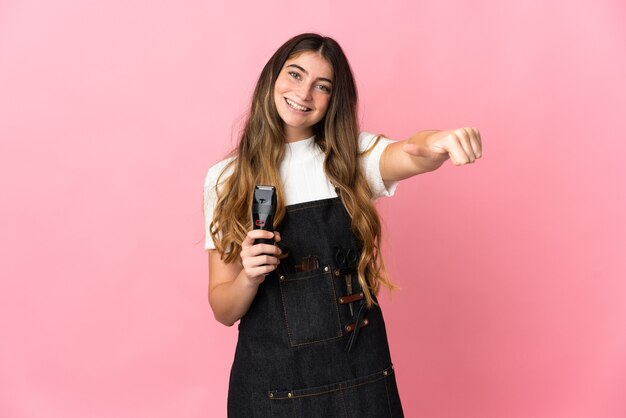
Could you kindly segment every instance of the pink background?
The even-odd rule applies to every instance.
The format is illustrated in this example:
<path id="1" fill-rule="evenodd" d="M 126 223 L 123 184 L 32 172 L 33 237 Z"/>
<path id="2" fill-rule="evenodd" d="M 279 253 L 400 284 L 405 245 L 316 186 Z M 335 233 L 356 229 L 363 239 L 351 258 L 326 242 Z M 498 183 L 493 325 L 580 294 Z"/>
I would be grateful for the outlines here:
<path id="1" fill-rule="evenodd" d="M 288 38 L 303 31 L 318 31 L 336 38 L 348 54 L 360 88 L 362 128 L 401 140 L 417 130 L 478 126 L 484 142 L 484 157 L 474 165 L 455 167 L 448 161 L 440 170 L 400 182 L 396 196 L 378 203 L 385 222 L 385 256 L 394 281 L 404 288 L 389 300 L 385 290 L 381 296 L 402 401 L 407 417 L 626 417 L 626 265 L 625 127 L 626 71 L 626 8 L 622 1 L 528 1 L 346 2 L 236 2 L 220 5 L 196 1 L 62 1 L 4 0 L 0 5 L 0 234 L 0 417 L 225 417 L 228 378 L 238 331 L 215 322 L 207 300 L 207 256 L 203 248 L 202 187 L 206 170 L 229 149 L 259 72 L 273 51 Z"/>

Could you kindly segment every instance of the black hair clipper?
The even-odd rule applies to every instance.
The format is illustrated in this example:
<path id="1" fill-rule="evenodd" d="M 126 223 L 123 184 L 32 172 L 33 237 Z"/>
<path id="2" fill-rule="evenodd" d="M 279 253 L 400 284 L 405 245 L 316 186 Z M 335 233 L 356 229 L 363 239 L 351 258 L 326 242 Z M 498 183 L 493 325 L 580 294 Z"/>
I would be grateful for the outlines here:
<path id="1" fill-rule="evenodd" d="M 252 210 L 252 219 L 253 229 L 261 229 L 273 232 L 273 225 L 277 203 L 275 186 L 256 185 L 254 190 Z M 254 244 L 262 243 L 265 244 L 274 244 L 274 239 L 255 239 Z"/>

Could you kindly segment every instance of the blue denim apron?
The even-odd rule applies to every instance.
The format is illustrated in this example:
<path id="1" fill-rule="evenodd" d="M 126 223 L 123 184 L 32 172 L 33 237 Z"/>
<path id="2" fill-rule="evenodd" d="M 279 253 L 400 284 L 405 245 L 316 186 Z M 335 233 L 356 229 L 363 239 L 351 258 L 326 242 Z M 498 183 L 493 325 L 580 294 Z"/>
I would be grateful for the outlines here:
<path id="1" fill-rule="evenodd" d="M 351 229 L 351 219 L 340 198 L 336 197 L 286 206 L 286 216 L 277 228 L 283 238 L 278 245 L 289 254 L 260 286 L 248 312 L 240 319 L 238 340 L 230 377 L 228 396 L 228 418 L 272 417 L 404 417 L 388 345 L 385 325 L 380 307 L 367 308 L 356 273 L 356 265 L 361 247 Z"/>

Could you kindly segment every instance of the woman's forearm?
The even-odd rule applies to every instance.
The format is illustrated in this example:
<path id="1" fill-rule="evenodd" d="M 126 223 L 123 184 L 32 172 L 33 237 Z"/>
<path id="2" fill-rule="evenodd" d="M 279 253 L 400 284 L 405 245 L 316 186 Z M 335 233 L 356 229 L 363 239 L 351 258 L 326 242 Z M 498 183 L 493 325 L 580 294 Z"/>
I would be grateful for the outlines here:
<path id="1" fill-rule="evenodd" d="M 416 133 L 408 139 L 400 141 L 395 140 L 385 148 L 380 160 L 380 170 L 383 181 L 398 181 L 423 173 L 436 170 L 442 165 L 443 160 L 437 161 L 422 155 L 420 156 L 408 154 L 403 148 L 405 144 L 413 144 L 418 147 L 423 148 L 429 136 L 440 131 L 436 130 L 424 130 Z"/>
<path id="2" fill-rule="evenodd" d="M 464 127 L 452 130 L 427 130 L 418 132 L 406 140 L 393 142 L 384 149 L 380 159 L 380 171 L 383 181 L 398 181 L 422 173 L 436 170 L 449 158 L 454 165 L 462 165 L 475 162 L 475 160 L 482 157 L 482 148 L 480 134 L 477 128 L 471 127 Z"/>
<path id="3" fill-rule="evenodd" d="M 247 312 L 258 290 L 258 285 L 251 284 L 246 275 L 245 270 L 242 269 L 235 279 L 221 284 L 212 289 L 209 300 L 212 310 L 217 321 L 227 326 L 231 326 Z"/>

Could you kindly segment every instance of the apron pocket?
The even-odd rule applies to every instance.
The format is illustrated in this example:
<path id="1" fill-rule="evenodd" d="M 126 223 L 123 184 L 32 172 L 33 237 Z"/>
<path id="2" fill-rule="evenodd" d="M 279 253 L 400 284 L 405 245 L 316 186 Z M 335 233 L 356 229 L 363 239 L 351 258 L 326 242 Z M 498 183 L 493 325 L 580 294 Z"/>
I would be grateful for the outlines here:
<path id="1" fill-rule="evenodd" d="M 336 383 L 316 387 L 288 390 L 271 390 L 268 395 L 270 402 L 272 417 L 340 417 L 349 416 L 362 417 L 366 416 L 377 417 L 403 417 L 402 410 L 393 393 L 389 393 L 391 389 L 390 380 L 395 378 L 392 364 L 385 369 L 372 374 Z"/>
<path id="2" fill-rule="evenodd" d="M 292 347 L 325 341 L 342 337 L 342 331 L 337 298 L 330 266 L 321 266 L 323 267 L 306 272 L 284 274 L 279 276 L 279 283 L 285 319 L 290 345 Z"/>

